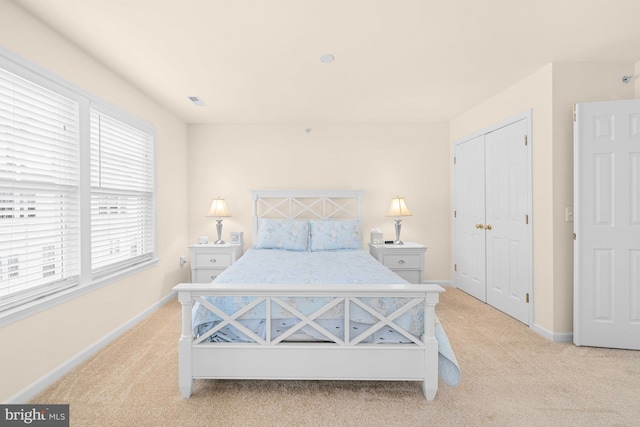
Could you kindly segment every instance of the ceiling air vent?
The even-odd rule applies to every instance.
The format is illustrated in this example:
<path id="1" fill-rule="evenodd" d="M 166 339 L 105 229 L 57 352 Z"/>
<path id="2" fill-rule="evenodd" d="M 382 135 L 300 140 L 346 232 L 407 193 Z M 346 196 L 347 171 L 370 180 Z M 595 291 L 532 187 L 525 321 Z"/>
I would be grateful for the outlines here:
<path id="1" fill-rule="evenodd" d="M 206 105 L 199 97 L 195 96 L 189 96 L 188 99 L 195 105 L 201 107 Z"/>

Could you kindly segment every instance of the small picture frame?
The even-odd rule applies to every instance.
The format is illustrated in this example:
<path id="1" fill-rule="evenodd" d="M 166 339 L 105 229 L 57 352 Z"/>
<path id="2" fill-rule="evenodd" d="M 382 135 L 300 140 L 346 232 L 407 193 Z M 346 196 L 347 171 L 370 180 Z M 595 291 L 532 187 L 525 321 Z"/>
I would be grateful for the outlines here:
<path id="1" fill-rule="evenodd" d="M 242 244 L 243 242 L 243 232 L 231 232 L 230 235 L 230 243 L 235 244 Z"/>

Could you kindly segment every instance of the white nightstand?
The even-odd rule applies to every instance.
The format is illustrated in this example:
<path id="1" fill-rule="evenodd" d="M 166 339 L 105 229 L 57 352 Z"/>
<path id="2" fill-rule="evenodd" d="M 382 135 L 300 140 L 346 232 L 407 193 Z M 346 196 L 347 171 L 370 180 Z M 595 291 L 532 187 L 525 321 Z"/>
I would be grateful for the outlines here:
<path id="1" fill-rule="evenodd" d="M 391 244 L 381 245 L 374 245 L 369 243 L 370 253 L 380 262 L 410 283 L 421 284 L 424 276 L 424 264 L 425 254 L 427 247 L 418 243 L 406 242 L 402 245 L 395 245 Z"/>
<path id="2" fill-rule="evenodd" d="M 191 253 L 191 274 L 192 282 L 197 283 L 208 283 L 215 279 L 219 273 L 223 271 L 243 255 L 243 244 L 232 244 L 226 243 L 224 244 L 198 244 L 190 245 L 189 249 Z"/>

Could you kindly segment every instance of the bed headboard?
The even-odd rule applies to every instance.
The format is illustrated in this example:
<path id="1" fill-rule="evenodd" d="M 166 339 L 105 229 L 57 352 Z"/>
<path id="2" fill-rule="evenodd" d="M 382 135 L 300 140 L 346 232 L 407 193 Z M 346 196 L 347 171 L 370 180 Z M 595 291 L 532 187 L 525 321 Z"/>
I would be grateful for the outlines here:
<path id="1" fill-rule="evenodd" d="M 252 235 L 254 239 L 257 235 L 259 220 L 261 218 L 302 219 L 358 219 L 362 228 L 362 200 L 364 192 L 359 190 L 253 190 L 252 195 L 253 214 L 252 221 Z"/>

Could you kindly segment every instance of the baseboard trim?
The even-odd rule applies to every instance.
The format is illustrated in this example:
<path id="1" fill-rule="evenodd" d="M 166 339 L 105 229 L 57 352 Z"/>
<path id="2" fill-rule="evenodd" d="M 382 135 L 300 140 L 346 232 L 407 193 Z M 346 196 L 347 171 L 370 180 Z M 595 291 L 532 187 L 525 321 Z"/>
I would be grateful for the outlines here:
<path id="1" fill-rule="evenodd" d="M 444 286 L 451 286 L 452 284 L 451 280 L 423 280 L 422 284 L 432 284 Z"/>
<path id="2" fill-rule="evenodd" d="M 131 319 L 109 334 L 99 340 L 67 361 L 43 376 L 19 392 L 8 399 L 2 404 L 25 404 L 32 398 L 86 360 L 139 323 L 163 305 L 175 298 L 175 291 L 168 295 L 145 310 Z"/>
<path id="3" fill-rule="evenodd" d="M 531 329 L 536 333 L 546 339 L 553 342 L 573 342 L 573 333 L 571 332 L 556 333 L 549 330 L 540 326 L 535 323 Z"/>

